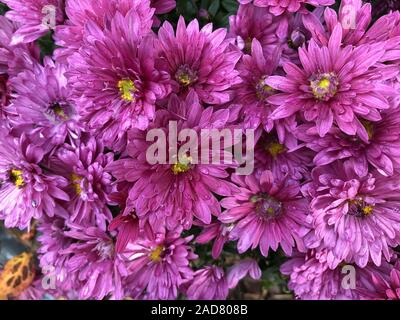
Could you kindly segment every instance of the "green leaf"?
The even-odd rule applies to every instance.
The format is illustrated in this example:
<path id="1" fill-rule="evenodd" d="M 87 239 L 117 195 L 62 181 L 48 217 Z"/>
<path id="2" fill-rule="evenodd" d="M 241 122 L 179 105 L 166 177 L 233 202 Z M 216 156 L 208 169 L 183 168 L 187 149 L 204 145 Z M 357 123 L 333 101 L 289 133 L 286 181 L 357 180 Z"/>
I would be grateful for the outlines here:
<path id="1" fill-rule="evenodd" d="M 208 10 L 208 11 L 211 16 L 215 16 L 217 13 L 220 7 L 220 0 L 214 0 L 211 4 Z"/>
<path id="2" fill-rule="evenodd" d="M 236 12 L 238 8 L 238 2 L 235 0 L 222 0 L 222 6 L 230 13 L 236 13 Z"/>

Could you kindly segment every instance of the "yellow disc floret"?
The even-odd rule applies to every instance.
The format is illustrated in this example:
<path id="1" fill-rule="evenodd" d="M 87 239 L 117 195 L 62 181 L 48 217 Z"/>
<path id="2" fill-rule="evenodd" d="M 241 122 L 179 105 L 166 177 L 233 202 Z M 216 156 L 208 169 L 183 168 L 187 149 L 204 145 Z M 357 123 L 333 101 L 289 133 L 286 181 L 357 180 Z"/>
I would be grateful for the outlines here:
<path id="1" fill-rule="evenodd" d="M 139 91 L 138 90 L 135 86 L 132 80 L 128 79 L 123 79 L 125 80 L 121 80 L 118 82 L 118 86 L 121 96 L 122 99 L 129 102 L 134 102 L 135 100 L 135 93 Z"/>

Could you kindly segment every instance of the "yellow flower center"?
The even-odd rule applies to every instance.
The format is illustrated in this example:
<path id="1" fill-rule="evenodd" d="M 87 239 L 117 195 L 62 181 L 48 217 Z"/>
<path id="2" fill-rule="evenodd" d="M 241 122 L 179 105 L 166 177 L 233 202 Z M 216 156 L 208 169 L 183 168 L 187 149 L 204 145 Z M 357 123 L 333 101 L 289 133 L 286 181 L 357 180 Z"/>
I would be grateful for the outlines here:
<path id="1" fill-rule="evenodd" d="M 162 245 L 160 245 L 155 248 L 155 249 L 151 251 L 150 256 L 150 260 L 154 261 L 155 262 L 159 262 L 161 259 L 161 255 L 164 249 Z"/>
<path id="2" fill-rule="evenodd" d="M 366 204 L 364 200 L 361 200 L 358 199 L 354 200 L 350 200 L 349 203 L 349 213 L 358 217 L 363 217 L 368 216 L 372 214 L 374 210 L 374 206 L 372 205 Z"/>
<path id="3" fill-rule="evenodd" d="M 369 206 L 365 206 L 362 210 L 364 214 L 365 215 L 367 216 L 373 213 L 373 206 L 367 205 Z"/>
<path id="4" fill-rule="evenodd" d="M 83 178 L 80 176 L 79 176 L 74 173 L 71 176 L 72 185 L 74 189 L 76 194 L 79 195 L 82 193 L 82 189 L 80 184 Z"/>
<path id="5" fill-rule="evenodd" d="M 25 183 L 23 177 L 23 171 L 21 170 L 16 169 L 12 169 L 10 172 L 10 179 L 13 184 L 18 188 L 21 188 L 24 184 Z"/>
<path id="6" fill-rule="evenodd" d="M 191 80 L 188 74 L 182 74 L 178 76 L 178 80 L 181 85 L 185 86 L 189 86 L 191 84 Z"/>
<path id="7" fill-rule="evenodd" d="M 266 150 L 270 153 L 271 156 L 275 158 L 280 154 L 285 152 L 286 150 L 285 146 L 276 142 L 272 142 L 267 146 Z"/>
<path id="8" fill-rule="evenodd" d="M 323 101 L 328 101 L 336 95 L 338 88 L 339 82 L 338 78 L 335 73 L 331 72 L 332 73 L 327 73 L 319 74 L 313 77 L 310 81 L 310 86 L 313 94 L 316 99 Z"/>
<path id="9" fill-rule="evenodd" d="M 183 173 L 184 173 L 190 170 L 191 160 L 192 162 L 192 157 L 184 156 L 183 159 L 182 159 L 173 165 L 171 169 L 174 174 L 177 175 Z"/>
<path id="10" fill-rule="evenodd" d="M 121 96 L 121 97 L 124 101 L 133 102 L 135 101 L 135 93 L 139 91 L 138 90 L 135 86 L 132 80 L 128 79 L 124 79 L 126 80 L 121 80 L 118 82 L 118 86 Z"/>

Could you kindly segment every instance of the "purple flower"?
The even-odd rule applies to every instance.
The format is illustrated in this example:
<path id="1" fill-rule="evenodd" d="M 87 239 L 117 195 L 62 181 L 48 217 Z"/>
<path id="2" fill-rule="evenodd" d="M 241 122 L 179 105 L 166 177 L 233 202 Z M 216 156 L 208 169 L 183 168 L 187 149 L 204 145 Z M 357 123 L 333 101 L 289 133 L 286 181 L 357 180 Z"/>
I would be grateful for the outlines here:
<path id="1" fill-rule="evenodd" d="M 193 272 L 189 265 L 190 261 L 197 258 L 188 244 L 193 237 L 181 238 L 178 232 L 168 232 L 167 234 L 149 238 L 145 237 L 141 237 L 134 242 L 130 242 L 122 255 L 127 261 L 127 267 L 130 274 L 127 280 L 128 286 L 131 290 L 130 294 L 133 298 L 137 298 L 155 300 L 159 299 L 164 300 L 176 299 L 178 295 L 178 289 L 193 277 Z"/>
<path id="2" fill-rule="evenodd" d="M 87 140 L 83 136 L 81 141 L 72 141 L 71 144 L 64 144 L 50 160 L 50 167 L 52 171 L 66 178 L 69 182 L 67 191 L 71 200 L 66 204 L 66 208 L 70 215 L 69 220 L 78 224 L 97 225 L 105 229 L 106 223 L 112 221 L 112 215 L 107 206 L 110 201 L 108 195 L 112 191 L 111 182 L 111 175 L 105 171 L 105 167 L 113 161 L 113 153 L 103 153 L 104 149 L 102 143 L 92 137 Z"/>
<path id="3" fill-rule="evenodd" d="M 286 1 L 278 0 L 239 0 L 240 4 L 245 4 L 253 2 L 255 6 L 263 7 L 267 7 L 272 14 L 278 16 L 284 13 L 293 13 L 299 11 L 305 11 L 304 5 L 307 4 L 315 6 L 328 6 L 333 4 L 336 2 L 333 0 L 284 0 Z"/>
<path id="4" fill-rule="evenodd" d="M 118 13 L 126 16 L 130 10 L 135 11 L 138 16 L 138 20 L 140 32 L 144 34 L 150 32 L 153 20 L 154 9 L 150 9 L 150 0 L 101 0 L 97 1 L 87 0 L 67 0 L 65 9 L 68 19 L 64 25 L 60 25 L 56 27 L 54 36 L 56 44 L 62 48 L 55 49 L 55 54 L 57 61 L 66 62 L 70 55 L 79 50 L 83 43 L 83 39 L 87 36 L 87 30 L 85 30 L 88 22 L 96 24 L 100 29 L 104 29 L 114 16 Z"/>
<path id="5" fill-rule="evenodd" d="M 186 154 L 182 159 L 167 158 L 165 163 L 150 164 L 146 156 L 148 149 L 153 143 L 146 140 L 147 133 L 136 129 L 129 131 L 127 151 L 128 156 L 112 163 L 108 168 L 116 178 L 118 182 L 128 182 L 132 184 L 129 194 L 129 199 L 132 203 L 142 227 L 148 222 L 156 233 L 165 227 L 170 230 L 175 229 L 180 223 L 186 229 L 190 228 L 195 217 L 208 225 L 211 221 L 212 215 L 216 216 L 220 215 L 220 206 L 214 194 L 223 196 L 231 193 L 236 187 L 226 180 L 229 176 L 227 169 L 236 165 L 222 162 L 219 164 L 191 163 L 195 154 Z M 177 133 L 184 129 L 194 129 L 199 135 L 201 129 L 224 129 L 229 125 L 230 117 L 229 110 L 225 109 L 215 111 L 210 107 L 204 110 L 199 102 L 197 95 L 192 90 L 183 103 L 175 96 L 170 99 L 168 110 L 161 110 L 157 112 L 156 120 L 148 129 L 162 129 L 168 138 L 170 122 L 175 121 L 177 125 Z M 168 151 L 175 141 L 169 141 L 170 145 L 164 149 Z M 221 153 L 224 147 L 221 143 Z"/>
<path id="6" fill-rule="evenodd" d="M 245 259 L 240 261 L 230 268 L 227 273 L 227 279 L 228 285 L 230 289 L 235 288 L 240 280 L 244 278 L 248 273 L 252 279 L 257 280 L 261 278 L 262 273 L 256 261 L 252 259 Z"/>
<path id="7" fill-rule="evenodd" d="M 276 251 L 280 244 L 286 255 L 291 255 L 293 247 L 297 246 L 300 250 L 303 249 L 302 236 L 309 231 L 310 227 L 306 221 L 308 210 L 308 201 L 300 195 L 300 187 L 299 182 L 290 179 L 286 177 L 274 177 L 271 171 L 266 170 L 261 173 L 256 173 L 250 176 L 232 176 L 232 181 L 240 187 L 240 192 L 236 193 L 229 197 L 224 198 L 221 202 L 222 207 L 228 210 L 221 213 L 218 219 L 224 223 L 233 223 L 234 225 L 230 235 L 232 239 L 239 239 L 237 246 L 239 254 L 241 254 L 251 248 L 252 250 L 259 246 L 262 256 L 268 256 L 269 247 Z"/>
<path id="8" fill-rule="evenodd" d="M 324 251 L 319 252 L 311 251 L 306 254 L 298 254 L 285 263 L 281 267 L 281 272 L 286 275 L 290 275 L 289 285 L 289 289 L 293 290 L 297 298 L 305 300 L 357 300 L 361 298 L 359 290 L 367 288 L 369 290 L 373 289 L 370 279 L 371 274 L 384 274 L 389 269 L 389 264 L 384 264 L 379 268 L 373 265 L 369 265 L 364 268 L 360 268 L 351 264 L 339 266 L 333 269 L 329 269 L 327 261 L 327 253 Z M 355 280 L 346 278 L 354 274 Z"/>
<path id="9" fill-rule="evenodd" d="M 11 45 L 12 36 L 13 36 L 17 28 L 16 24 L 10 21 L 6 18 L 0 15 L 0 75 L 8 73 L 11 76 L 17 75 L 18 73 L 26 70 L 31 69 L 35 62 L 39 60 L 40 54 L 40 50 L 33 44 L 27 44 Z"/>
<path id="10" fill-rule="evenodd" d="M 391 109 L 381 113 L 382 120 L 377 122 L 361 121 L 368 134 L 368 142 L 365 142 L 356 136 L 349 136 L 340 131 L 337 127 L 333 126 L 324 138 L 319 137 L 317 130 L 314 126 L 307 124 L 298 127 L 298 137 L 302 140 L 306 142 L 307 147 L 318 153 L 314 159 L 314 165 L 319 166 L 329 164 L 337 160 L 346 159 L 345 162 L 349 162 L 349 164 L 360 177 L 367 175 L 370 164 L 377 169 L 379 173 L 386 176 L 393 175 L 396 169 L 400 168 L 400 117 L 399 110 L 393 110 Z"/>
<path id="11" fill-rule="evenodd" d="M 165 22 L 159 31 L 158 36 L 160 41 L 161 53 L 161 57 L 159 64 L 169 73 L 173 83 L 173 91 L 182 95 L 186 95 L 192 88 L 197 93 L 201 101 L 207 104 L 222 104 L 230 101 L 233 95 L 232 86 L 240 82 L 235 66 L 242 54 L 233 48 L 229 48 L 229 41 L 226 37 L 226 29 L 219 29 L 213 32 L 212 29 L 212 24 L 208 24 L 200 30 L 198 21 L 193 19 L 186 28 L 184 17 L 180 17 L 177 28 L 176 35 L 172 26 L 169 22 Z"/>
<path id="12" fill-rule="evenodd" d="M 6 13 L 6 17 L 21 25 L 14 34 L 12 40 L 12 44 L 27 43 L 32 42 L 45 35 L 58 24 L 62 23 L 64 14 L 63 0 L 2 0 L 11 10 Z"/>
<path id="13" fill-rule="evenodd" d="M 223 300 L 227 298 L 229 291 L 228 282 L 225 274 L 223 269 L 219 267 L 212 265 L 214 266 L 206 266 L 203 268 L 196 271 L 192 280 L 187 284 L 183 290 L 188 300 Z"/>
<path id="14" fill-rule="evenodd" d="M 230 27 L 228 37 L 236 39 L 234 40 L 239 49 L 244 51 L 246 53 L 250 55 L 253 39 L 257 39 L 261 45 L 261 46 L 266 57 L 275 52 L 277 47 L 284 42 L 287 34 L 287 24 L 285 24 L 283 19 L 272 16 L 266 8 L 258 8 L 250 4 L 246 5 L 240 5 L 237 14 L 229 17 Z"/>
<path id="15" fill-rule="evenodd" d="M 61 200 L 68 201 L 70 197 L 61 189 L 66 186 L 67 182 L 63 177 L 52 175 L 44 171 L 39 165 L 44 155 L 43 149 L 32 144 L 30 140 L 23 134 L 20 139 L 14 138 L 8 135 L 7 130 L 3 125 L 1 129 L 2 138 L 0 144 L 0 178 L 2 182 L 0 190 L 0 219 L 5 220 L 5 226 L 9 228 L 16 227 L 23 229 L 29 227 L 32 219 L 40 219 L 43 215 L 53 216 L 58 209 L 59 205 L 56 201 Z"/>
<path id="16" fill-rule="evenodd" d="M 276 132 L 272 132 L 267 134 L 265 133 L 261 136 L 256 145 L 255 150 L 255 167 L 259 170 L 271 170 L 275 176 L 286 175 L 293 179 L 299 180 L 310 177 L 310 169 L 312 166 L 312 158 L 314 153 L 300 145 L 289 148 L 288 145 L 279 143 Z"/>
<path id="17" fill-rule="evenodd" d="M 107 147 L 113 147 L 120 150 L 124 148 L 124 139 L 126 131 L 132 128 L 146 129 L 155 116 L 155 104 L 157 100 L 165 97 L 169 92 L 168 75 L 155 69 L 155 38 L 150 35 L 143 36 L 139 22 L 140 16 L 132 9 L 126 16 L 117 13 L 104 30 L 92 21 L 87 22 L 87 29 L 88 33 L 80 50 L 69 59 L 71 69 L 67 74 L 72 85 L 80 113 L 87 124 L 90 128 L 96 130 L 97 138 L 102 139 Z"/>
<path id="18" fill-rule="evenodd" d="M 71 137 L 75 138 L 79 136 L 81 130 L 81 126 L 78 122 L 79 118 L 77 112 L 74 99 L 72 99 L 66 77 L 65 78 L 66 66 L 54 63 L 50 58 L 44 58 L 44 67 L 36 62 L 31 70 L 26 70 L 10 80 L 10 86 L 14 89 L 12 105 L 5 110 L 14 115 L 10 119 L 16 132 L 24 132 L 30 135 L 33 141 L 42 143 L 46 151 L 50 150 L 54 147 L 64 143 L 67 137 Z"/>
<path id="19" fill-rule="evenodd" d="M 394 66 L 376 65 L 385 52 L 385 50 L 381 43 L 367 44 L 355 47 L 351 46 L 341 46 L 343 30 L 340 24 L 336 24 L 327 46 L 319 47 L 312 38 L 306 48 L 300 48 L 299 53 L 302 69 L 290 62 L 284 64 L 284 69 L 287 74 L 287 77 L 273 76 L 268 78 L 265 83 L 273 88 L 282 92 L 268 98 L 269 102 L 278 106 L 270 116 L 274 120 L 287 118 L 300 111 L 305 120 L 315 123 L 320 137 L 325 136 L 334 123 L 338 125 L 339 129 L 349 135 L 358 134 L 363 140 L 368 141 L 368 134 L 360 120 L 366 120 L 374 122 L 381 120 L 380 110 L 391 108 L 388 97 L 396 95 L 396 91 L 384 82 L 393 78 L 398 74 L 398 68 Z"/>
<path id="20" fill-rule="evenodd" d="M 342 261 L 348 262 L 353 260 L 359 267 L 365 267 L 370 260 L 379 267 L 382 262 L 382 255 L 389 262 L 392 252 L 390 247 L 399 245 L 400 238 L 399 191 L 400 187 L 399 176 L 385 177 L 374 171 L 364 177 L 360 178 L 349 163 L 336 162 L 328 166 L 318 167 L 313 170 L 312 175 L 314 186 L 314 198 L 311 203 L 312 215 L 312 223 L 315 228 L 315 234 L 321 240 L 323 245 L 328 250 L 327 263 L 333 269 Z"/>

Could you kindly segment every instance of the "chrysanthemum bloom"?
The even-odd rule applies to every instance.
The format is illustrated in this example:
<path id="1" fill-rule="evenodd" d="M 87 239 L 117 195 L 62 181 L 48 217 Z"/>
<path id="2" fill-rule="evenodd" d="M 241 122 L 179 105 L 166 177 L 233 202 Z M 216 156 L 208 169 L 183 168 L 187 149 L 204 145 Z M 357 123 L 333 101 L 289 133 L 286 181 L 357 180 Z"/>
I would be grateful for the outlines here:
<path id="1" fill-rule="evenodd" d="M 264 130 L 269 132 L 276 126 L 279 135 L 280 141 L 287 141 L 292 144 L 295 144 L 295 139 L 290 134 L 295 124 L 294 116 L 282 120 L 272 121 L 270 116 L 275 107 L 267 102 L 268 98 L 276 93 L 275 90 L 266 84 L 266 80 L 276 72 L 280 57 L 280 49 L 276 48 L 274 52 L 267 56 L 263 51 L 260 42 L 255 38 L 251 44 L 251 55 L 244 55 L 238 64 L 237 69 L 242 80 L 240 84 L 234 87 L 236 93 L 235 102 L 239 103 L 243 105 L 242 114 L 245 129 L 256 129 L 256 136 L 260 136 Z"/>
<path id="2" fill-rule="evenodd" d="M 237 246 L 239 254 L 251 249 L 259 247 L 262 255 L 267 256 L 270 247 L 273 251 L 277 251 L 279 244 L 287 255 L 291 255 L 293 247 L 297 246 L 301 250 L 303 250 L 302 236 L 311 228 L 306 221 L 308 210 L 308 201 L 300 195 L 300 185 L 298 181 L 290 179 L 286 177 L 274 177 L 271 171 L 266 170 L 260 174 L 256 173 L 249 176 L 232 176 L 232 181 L 240 187 L 240 192 L 236 193 L 229 197 L 224 198 L 221 202 L 222 207 L 226 209 L 217 219 L 225 223 L 234 223 L 234 227 L 231 232 L 231 238 L 239 240 Z"/>
<path id="3" fill-rule="evenodd" d="M 228 282 L 224 270 L 220 267 L 214 265 L 212 266 L 205 266 L 204 268 L 197 270 L 194 274 L 194 278 L 189 283 L 185 285 L 183 289 L 184 293 L 189 300 L 224 300 L 227 298 L 229 291 Z"/>
<path id="4" fill-rule="evenodd" d="M 199 164 L 192 163 L 196 154 L 187 154 L 179 159 L 172 156 L 172 160 L 166 155 L 166 163 L 161 163 L 150 164 L 147 158 L 147 152 L 153 143 L 146 140 L 147 133 L 136 129 L 129 131 L 127 151 L 128 157 L 114 162 L 108 168 L 118 181 L 133 183 L 128 197 L 132 202 L 142 226 L 148 222 L 156 233 L 165 226 L 170 230 L 181 224 L 186 229 L 190 228 L 195 217 L 208 225 L 211 221 L 212 215 L 218 216 L 220 212 L 220 206 L 214 194 L 224 196 L 231 193 L 236 187 L 226 179 L 230 176 L 226 170 L 231 167 L 235 167 L 234 163 L 225 162 L 221 159 L 220 164 L 213 164 L 210 157 L 208 165 L 201 161 L 201 155 L 197 155 Z M 214 111 L 211 107 L 204 110 L 200 104 L 197 95 L 192 90 L 183 102 L 174 96 L 170 99 L 168 110 L 161 110 L 157 112 L 156 120 L 148 129 L 161 129 L 165 132 L 167 141 L 169 134 L 169 126 L 172 121 L 176 122 L 178 133 L 183 129 L 194 129 L 199 135 L 202 128 L 222 130 L 228 126 L 230 119 L 229 110 L 225 109 Z M 220 143 L 221 150 L 215 150 L 215 156 L 223 156 L 224 143 Z M 166 153 L 172 145 L 174 141 L 170 141 L 164 146 Z M 180 143 L 177 147 L 182 147 Z"/>
<path id="5" fill-rule="evenodd" d="M 47 34 L 50 30 L 55 28 L 55 26 L 62 23 L 64 19 L 64 15 L 63 0 L 2 0 L 11 10 L 6 13 L 6 17 L 13 21 L 18 23 L 20 26 L 13 36 L 12 40 L 12 44 L 26 43 L 30 43 Z"/>
<path id="6" fill-rule="evenodd" d="M 32 68 L 35 61 L 39 61 L 40 51 L 38 47 L 33 44 L 27 44 L 11 45 L 12 37 L 16 31 L 17 27 L 16 24 L 10 21 L 3 16 L 0 16 L 0 74 L 7 74 L 10 76 L 14 76 L 21 72 Z"/>
<path id="7" fill-rule="evenodd" d="M 284 0 L 286 1 L 278 0 L 239 0 L 240 4 L 245 4 L 253 2 L 255 6 L 263 7 L 267 7 L 272 14 L 278 16 L 284 13 L 291 13 L 299 11 L 305 11 L 304 5 L 307 4 L 315 6 L 328 6 L 334 4 L 336 0 Z"/>
<path id="8" fill-rule="evenodd" d="M 270 133 L 265 133 L 261 136 L 256 145 L 254 159 L 255 157 L 255 168 L 262 170 L 271 170 L 275 176 L 283 175 L 287 174 L 290 178 L 298 180 L 309 178 L 312 165 L 313 152 L 302 146 L 298 146 L 290 148 L 285 144 L 280 143 L 276 133 L 273 131 Z"/>
<path id="9" fill-rule="evenodd" d="M 141 237 L 134 242 L 130 242 L 122 255 L 127 261 L 127 267 L 130 274 L 127 280 L 127 287 L 129 294 L 134 298 L 157 300 L 157 299 L 168 300 L 176 299 L 178 295 L 178 290 L 181 285 L 193 278 L 193 271 L 189 265 L 190 261 L 197 258 L 188 244 L 192 240 L 193 236 L 185 238 L 181 238 L 178 232 L 169 232 L 165 235 L 154 236 L 150 238 L 146 237 Z"/>
<path id="10" fill-rule="evenodd" d="M 385 54 L 380 58 L 381 62 L 400 60 L 399 48 L 400 36 L 400 12 L 395 11 L 381 17 L 374 23 L 370 25 L 371 19 L 371 4 L 368 3 L 364 4 L 362 0 L 342 0 L 337 14 L 334 9 L 326 8 L 324 14 L 324 23 L 312 14 L 305 15 L 303 18 L 304 25 L 312 35 L 317 44 L 327 46 L 330 38 L 338 21 L 343 27 L 343 32 L 342 45 L 352 45 L 356 46 L 367 43 L 371 44 L 382 41 L 387 41 L 381 45 L 386 50 Z"/>
<path id="11" fill-rule="evenodd" d="M 55 30 L 54 37 L 56 44 L 61 48 L 55 49 L 55 56 L 57 61 L 66 62 L 68 57 L 79 49 L 83 42 L 85 36 L 85 27 L 88 22 L 95 23 L 101 30 L 107 25 L 117 12 L 125 16 L 130 10 L 134 10 L 138 16 L 141 32 L 145 34 L 150 32 L 153 20 L 154 9 L 150 9 L 150 0 L 100 0 L 96 1 L 88 0 L 67 0 L 65 10 L 68 17 L 64 25 L 57 26 Z"/>
<path id="12" fill-rule="evenodd" d="M 384 82 L 398 75 L 398 69 L 394 66 L 376 65 L 385 52 L 384 46 L 380 43 L 361 45 L 356 47 L 350 46 L 341 46 L 343 28 L 337 23 L 327 46 L 319 47 L 312 38 L 309 43 L 307 48 L 300 48 L 299 53 L 302 69 L 289 61 L 283 65 L 287 77 L 273 76 L 268 78 L 265 83 L 273 88 L 282 92 L 270 97 L 267 101 L 278 106 L 270 116 L 274 120 L 287 118 L 300 111 L 305 120 L 315 122 L 320 136 L 325 136 L 335 122 L 340 130 L 349 135 L 358 134 L 362 139 L 367 140 L 368 134 L 360 120 L 366 120 L 374 122 L 381 120 L 380 110 L 390 108 L 388 97 L 393 96 L 397 93 L 392 87 Z"/>
<path id="13" fill-rule="evenodd" d="M 28 133 L 34 140 L 41 140 L 46 151 L 65 142 L 67 137 L 75 138 L 79 136 L 82 127 L 78 122 L 79 119 L 75 105 L 75 101 L 71 98 L 71 90 L 68 85 L 65 75 L 66 69 L 65 65 L 55 63 L 48 57 L 44 59 L 44 66 L 37 63 L 32 67 L 32 70 L 26 70 L 10 80 L 10 86 L 14 89 L 12 105 L 5 110 L 15 115 L 11 119 L 15 131 Z"/>
<path id="14" fill-rule="evenodd" d="M 169 93 L 169 86 L 168 75 L 155 69 L 155 40 L 153 36 L 143 36 L 141 33 L 140 18 L 134 9 L 124 16 L 118 12 L 103 31 L 96 23 L 89 21 L 86 28 L 87 32 L 82 48 L 69 59 L 71 70 L 67 73 L 77 99 L 80 114 L 91 129 L 95 130 L 98 139 L 102 139 L 107 147 L 124 148 L 124 139 L 126 131 L 131 128 L 137 128 L 144 130 L 154 118 L 156 101 Z"/>
<path id="15" fill-rule="evenodd" d="M 200 30 L 198 21 L 193 19 L 186 28 L 184 18 L 180 17 L 177 27 L 176 36 L 173 27 L 169 22 L 165 22 L 158 32 L 161 50 L 160 68 L 164 67 L 170 75 L 173 82 L 173 88 L 174 92 L 184 95 L 191 89 L 195 90 L 202 102 L 213 105 L 225 103 L 231 100 L 233 94 L 232 89 L 233 85 L 240 83 L 240 79 L 236 70 L 235 66 L 241 56 L 241 52 L 235 48 L 229 49 L 230 40 L 226 38 L 227 29 L 219 29 L 213 32 L 212 29 L 212 24 L 208 24 Z"/>
<path id="16" fill-rule="evenodd" d="M 262 272 L 256 261 L 252 259 L 247 258 L 238 262 L 227 271 L 227 279 L 228 285 L 230 289 L 235 288 L 240 280 L 247 276 L 248 273 L 252 279 L 257 280 L 261 278 Z"/>
<path id="17" fill-rule="evenodd" d="M 369 164 L 376 168 L 380 174 L 387 176 L 393 175 L 396 169 L 400 169 L 400 117 L 399 110 L 393 110 L 391 109 L 381 113 L 382 120 L 376 122 L 362 121 L 363 126 L 366 128 L 368 135 L 368 142 L 364 142 L 356 136 L 350 136 L 343 133 L 334 125 L 325 137 L 319 137 L 317 130 L 313 125 L 306 124 L 298 127 L 299 138 L 306 142 L 307 147 L 317 152 L 313 163 L 317 166 L 325 165 L 344 158 L 361 178 L 368 174 Z"/>
<path id="18" fill-rule="evenodd" d="M 7 130 L 3 124 L 0 130 L 2 138 L 0 142 L 0 178 L 2 182 L 0 190 L 0 219 L 5 220 L 5 226 L 9 228 L 16 227 L 23 229 L 29 227 L 32 218 L 39 219 L 44 215 L 53 216 L 59 205 L 55 202 L 59 200 L 69 201 L 69 196 L 61 189 L 67 185 L 67 181 L 63 177 L 49 174 L 42 169 L 39 165 L 44 155 L 44 151 L 39 147 L 35 146 L 24 134 L 19 138 L 14 138 L 8 135 Z"/>
<path id="19" fill-rule="evenodd" d="M 373 290 L 365 290 L 364 288 L 360 290 L 360 295 L 365 299 L 372 300 L 370 299 L 379 300 L 400 300 L 400 273 L 399 264 L 397 263 L 387 274 L 371 273 L 370 280 L 372 283 Z"/>
<path id="20" fill-rule="evenodd" d="M 316 168 L 312 172 L 315 194 L 311 203 L 312 215 L 312 221 L 316 236 L 321 239 L 328 252 L 327 261 L 330 267 L 334 268 L 342 261 L 354 261 L 359 267 L 365 267 L 370 260 L 378 266 L 382 264 L 382 255 L 388 262 L 392 254 L 390 246 L 396 246 L 400 244 L 400 225 L 399 204 L 400 198 L 399 193 L 400 187 L 399 176 L 385 177 L 374 171 L 361 178 L 354 172 L 354 168 L 348 163 L 336 162 L 330 165 Z"/>
<path id="21" fill-rule="evenodd" d="M 73 141 L 69 144 L 65 144 L 57 150 L 56 154 L 50 159 L 50 167 L 52 171 L 64 177 L 69 181 L 68 192 L 71 200 L 66 204 L 66 208 L 70 215 L 69 220 L 78 224 L 97 225 L 105 229 L 106 223 L 112 221 L 112 215 L 107 205 L 110 201 L 108 196 L 112 189 L 112 178 L 110 174 L 105 171 L 105 167 L 113 161 L 113 153 L 104 153 L 104 148 L 101 142 L 92 137 L 90 138 L 82 137 L 81 141 L 77 140 Z"/>
<path id="22" fill-rule="evenodd" d="M 209 243 L 210 241 L 214 240 L 211 252 L 213 259 L 217 259 L 221 254 L 224 246 L 226 242 L 230 241 L 230 233 L 235 225 L 231 224 L 223 224 L 218 221 L 208 225 L 204 224 L 205 225 L 201 224 L 203 228 L 201 233 L 196 237 L 196 243 L 203 244 Z"/>
<path id="23" fill-rule="evenodd" d="M 250 54 L 253 39 L 257 39 L 260 43 L 266 57 L 273 53 L 278 45 L 285 41 L 287 34 L 287 25 L 283 19 L 275 17 L 269 13 L 268 9 L 264 8 L 258 8 L 251 4 L 240 5 L 237 14 L 229 17 L 230 26 L 228 36 L 235 39 L 235 42 L 239 49 L 244 51 L 245 53 Z"/>
<path id="24" fill-rule="evenodd" d="M 73 286 L 79 295 L 79 299 L 95 299 L 100 300 L 109 297 L 120 301 L 124 296 L 124 289 L 122 286 L 122 279 L 128 275 L 123 261 L 118 258 L 115 253 L 113 239 L 102 229 L 98 227 L 73 224 L 67 224 L 68 230 L 64 232 L 65 237 L 72 239 L 74 241 L 67 247 L 59 252 L 66 257 L 64 265 L 68 279 L 65 281 L 74 281 Z"/>
<path id="25" fill-rule="evenodd" d="M 384 274 L 389 268 L 389 264 L 386 263 L 379 268 L 373 265 L 369 265 L 364 268 L 360 268 L 352 264 L 344 264 L 333 269 L 329 269 L 327 261 L 328 259 L 327 254 L 324 250 L 322 251 L 310 251 L 306 254 L 297 254 L 292 258 L 281 266 L 281 272 L 286 275 L 290 276 L 289 285 L 289 289 L 293 290 L 296 297 L 305 300 L 357 300 L 361 298 L 358 290 L 363 289 L 373 290 L 370 278 L 371 274 Z"/>

